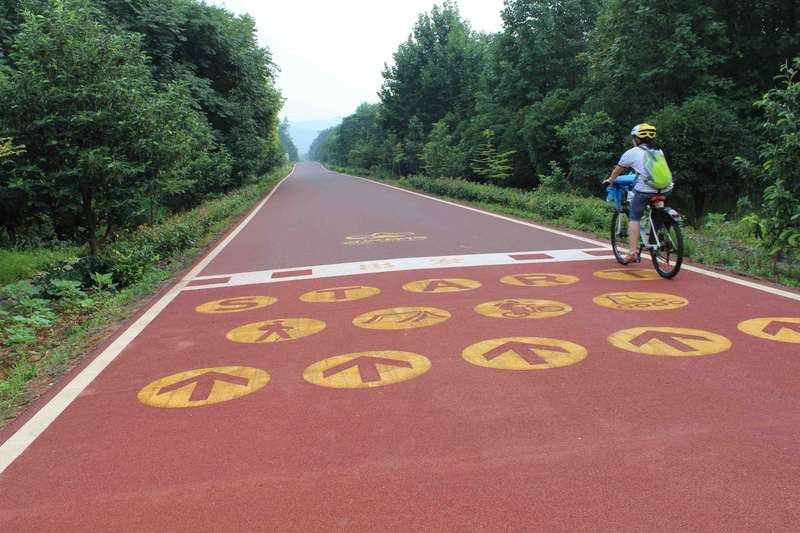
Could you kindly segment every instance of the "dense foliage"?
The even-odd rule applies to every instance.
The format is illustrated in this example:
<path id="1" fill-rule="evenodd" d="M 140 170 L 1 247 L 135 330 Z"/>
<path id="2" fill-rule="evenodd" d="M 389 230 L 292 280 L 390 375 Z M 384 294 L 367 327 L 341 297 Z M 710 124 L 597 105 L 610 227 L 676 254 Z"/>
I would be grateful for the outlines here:
<path id="1" fill-rule="evenodd" d="M 539 176 L 561 176 L 561 189 L 597 195 L 599 179 L 607 176 L 620 154 L 631 145 L 627 134 L 635 123 L 654 122 L 677 180 L 676 200 L 696 223 L 709 208 L 730 209 L 741 196 L 759 206 L 762 188 L 776 183 L 778 163 L 771 164 L 774 142 L 763 148 L 762 122 L 774 133 L 780 113 L 772 90 L 780 67 L 800 54 L 800 3 L 795 0 L 668 0 L 661 2 L 626 2 L 622 0 L 506 0 L 502 13 L 503 30 L 491 36 L 473 32 L 450 0 L 420 16 L 406 42 L 400 44 L 390 66 L 385 67 L 379 104 L 364 104 L 339 127 L 323 132 L 311 147 L 310 158 L 343 166 L 404 175 L 421 172 L 435 176 L 458 176 L 470 180 L 529 189 L 539 186 Z M 760 152 L 766 181 L 755 184 L 735 164 L 736 157 L 754 161 Z M 781 186 L 767 190 L 776 198 L 782 195 Z"/>
<path id="2" fill-rule="evenodd" d="M 0 245 L 63 239 L 87 242 L 93 256 L 118 233 L 196 205 L 208 198 L 237 187 L 282 164 L 288 150 L 279 138 L 278 113 L 283 102 L 274 82 L 276 69 L 267 50 L 257 45 L 254 20 L 192 0 L 11 0 L 3 2 L 0 14 L 0 135 L 8 152 L 0 169 Z"/>

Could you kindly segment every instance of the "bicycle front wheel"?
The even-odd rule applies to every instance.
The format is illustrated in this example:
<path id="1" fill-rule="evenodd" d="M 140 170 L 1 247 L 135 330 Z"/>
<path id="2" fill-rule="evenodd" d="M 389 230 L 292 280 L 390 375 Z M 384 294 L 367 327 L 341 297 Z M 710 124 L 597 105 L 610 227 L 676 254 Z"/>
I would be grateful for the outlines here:
<path id="1" fill-rule="evenodd" d="M 658 244 L 657 248 L 651 248 L 651 256 L 655 269 L 661 277 L 669 279 L 677 275 L 682 265 L 684 249 L 681 229 L 679 224 L 669 217 L 665 217 L 664 220 L 659 222 L 654 229 Z"/>
<path id="2" fill-rule="evenodd" d="M 630 242 L 629 244 L 628 229 L 629 221 L 627 209 L 623 209 L 623 211 L 615 211 L 612 217 L 611 228 L 611 242 L 614 255 L 618 262 L 622 264 L 626 264 L 625 257 L 629 250 Z"/>

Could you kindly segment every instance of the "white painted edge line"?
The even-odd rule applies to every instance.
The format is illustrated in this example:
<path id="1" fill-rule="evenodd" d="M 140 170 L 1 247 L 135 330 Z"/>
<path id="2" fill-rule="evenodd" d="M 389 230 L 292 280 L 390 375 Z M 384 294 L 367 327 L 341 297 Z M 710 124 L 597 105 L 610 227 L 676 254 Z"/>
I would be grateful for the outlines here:
<path id="1" fill-rule="evenodd" d="M 580 240 L 610 249 L 610 245 L 599 241 L 573 235 L 546 227 L 478 209 L 423 194 L 362 177 L 336 172 L 335 173 L 404 192 L 439 202 L 480 213 L 497 218 L 556 234 Z M 744 286 L 764 292 L 800 301 L 800 295 L 792 292 L 768 286 L 758 283 L 723 274 L 692 265 L 684 265 L 682 268 L 696 273 Z"/>
<path id="2" fill-rule="evenodd" d="M 576 249 L 459 255 L 386 259 L 302 267 L 197 277 L 192 281 L 199 281 L 229 278 L 227 282 L 184 287 L 182 291 L 190 291 L 248 285 L 274 283 L 345 276 L 361 275 L 377 273 L 447 268 L 464 268 L 468 267 L 519 264 L 528 264 L 613 259 L 613 255 L 596 256 L 585 252 L 608 251 L 597 248 Z M 272 278 L 272 274 L 304 270 L 312 270 L 311 275 Z M 551 257 L 535 259 L 515 259 L 511 256 L 526 255 L 531 254 L 543 254 Z"/>
<path id="3" fill-rule="evenodd" d="M 186 284 L 209 264 L 238 234 L 264 206 L 276 191 L 295 171 L 296 164 L 290 173 L 278 183 L 264 200 L 221 242 L 182 279 L 176 283 L 173 287 L 132 324 L 111 344 L 104 350 L 5 442 L 0 447 L 0 474 L 16 460 L 78 396 L 158 315 L 181 291 Z"/>

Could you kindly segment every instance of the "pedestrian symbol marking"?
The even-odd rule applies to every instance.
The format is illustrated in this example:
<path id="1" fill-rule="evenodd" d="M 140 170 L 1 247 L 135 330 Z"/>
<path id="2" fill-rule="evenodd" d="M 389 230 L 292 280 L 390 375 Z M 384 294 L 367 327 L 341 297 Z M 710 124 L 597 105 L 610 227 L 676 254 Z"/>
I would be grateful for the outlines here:
<path id="1" fill-rule="evenodd" d="M 270 379 L 269 374 L 263 370 L 247 367 L 228 366 L 222 367 L 196 369 L 171 375 L 152 382 L 143 388 L 137 395 L 139 401 L 146 405 L 161 408 L 177 408 L 196 407 L 229 401 L 253 393 L 266 385 Z"/>
<path id="2" fill-rule="evenodd" d="M 506 337 L 479 342 L 468 347 L 463 351 L 462 356 L 467 362 L 478 366 L 497 369 L 521 371 L 534 370 L 543 370 L 571 365 L 580 362 L 588 356 L 588 352 L 583 346 L 567 341 L 557 339 L 536 337 Z"/>
<path id="3" fill-rule="evenodd" d="M 430 307 L 398 307 L 373 311 L 360 315 L 352 321 L 355 326 L 368 329 L 385 330 L 397 330 L 427 327 L 441 323 L 451 318 L 451 314 L 446 310 Z"/>
<path id="4" fill-rule="evenodd" d="M 480 314 L 489 317 L 511 319 L 539 319 L 560 316 L 571 312 L 572 308 L 567 304 L 555 301 L 534 299 L 508 299 L 483 303 L 475 307 L 475 311 Z"/>
<path id="5" fill-rule="evenodd" d="M 660 311 L 676 309 L 684 307 L 689 303 L 687 299 L 679 296 L 662 293 L 642 292 L 617 292 L 600 295 L 594 298 L 593 302 L 598 305 L 613 309 L 635 311 Z"/>
<path id="6" fill-rule="evenodd" d="M 573 284 L 580 281 L 578 277 L 564 274 L 544 273 L 523 273 L 503 277 L 499 280 L 505 284 L 517 286 L 538 287 L 544 287 Z"/>
<path id="7" fill-rule="evenodd" d="M 638 327 L 617 332 L 608 337 L 608 341 L 613 345 L 624 350 L 649 355 L 681 357 L 710 355 L 723 352 L 731 348 L 732 344 L 729 339 L 714 333 L 696 329 L 667 327 Z"/>
<path id="8" fill-rule="evenodd" d="M 346 354 L 332 357 L 309 366 L 302 375 L 307 382 L 324 387 L 346 389 L 374 388 L 398 383 L 418 377 L 428 371 L 431 366 L 430 360 L 421 355 L 409 352 L 395 351 L 376 351 Z"/>
<path id="9" fill-rule="evenodd" d="M 737 326 L 739 330 L 749 335 L 768 340 L 787 343 L 800 344 L 800 317 L 766 317 L 747 320 L 740 323 Z"/>
<path id="10" fill-rule="evenodd" d="M 658 273 L 653 269 L 637 268 L 616 268 L 598 271 L 594 273 L 594 276 L 603 279 L 622 281 L 650 281 L 662 279 Z"/>
<path id="11" fill-rule="evenodd" d="M 447 293 L 468 291 L 477 289 L 481 287 L 481 283 L 473 280 L 456 278 L 441 278 L 437 279 L 429 279 L 412 282 L 404 285 L 403 289 L 410 292 L 419 293 Z"/>
<path id="12" fill-rule="evenodd" d="M 278 299 L 270 296 L 243 296 L 212 301 L 205 303 L 196 307 L 197 312 L 208 314 L 218 314 L 242 312 L 268 307 L 278 302 Z"/>
<path id="13" fill-rule="evenodd" d="M 303 318 L 285 318 L 258 322 L 249 324 L 233 329 L 226 334 L 226 338 L 234 342 L 243 343 L 265 344 L 292 340 L 316 334 L 325 329 L 326 323 L 318 320 Z"/>
<path id="14" fill-rule="evenodd" d="M 316 290 L 303 294 L 299 299 L 305 302 L 318 303 L 334 303 L 354 301 L 371 297 L 381 293 L 380 289 L 372 287 L 362 286 L 343 286 Z"/>

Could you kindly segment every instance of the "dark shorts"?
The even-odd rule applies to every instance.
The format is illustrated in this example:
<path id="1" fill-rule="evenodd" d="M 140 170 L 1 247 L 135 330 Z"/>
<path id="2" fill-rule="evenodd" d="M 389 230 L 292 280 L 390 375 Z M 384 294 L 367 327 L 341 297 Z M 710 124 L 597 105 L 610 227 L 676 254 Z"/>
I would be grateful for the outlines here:
<path id="1" fill-rule="evenodd" d="M 645 207 L 648 205 L 649 198 L 656 195 L 669 196 L 670 192 L 660 193 L 648 193 L 637 191 L 635 191 L 634 196 L 630 204 L 630 210 L 629 219 L 636 222 L 640 221 L 643 215 Z"/>

